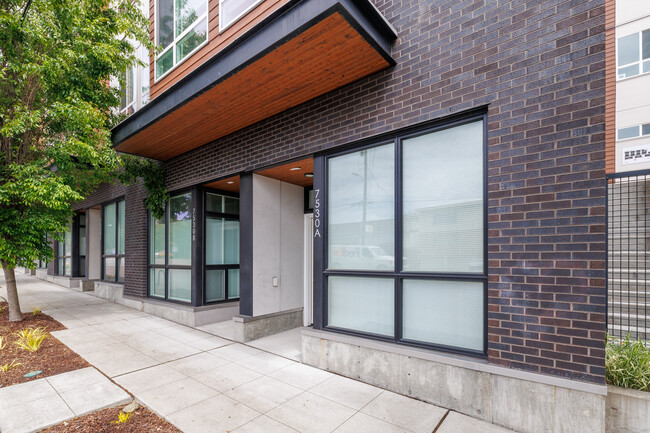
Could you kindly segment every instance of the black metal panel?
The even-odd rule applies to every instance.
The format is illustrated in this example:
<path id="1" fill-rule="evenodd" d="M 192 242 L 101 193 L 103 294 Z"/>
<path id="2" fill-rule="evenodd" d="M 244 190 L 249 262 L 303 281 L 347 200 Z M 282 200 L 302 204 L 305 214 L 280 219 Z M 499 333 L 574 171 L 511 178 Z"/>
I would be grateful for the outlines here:
<path id="1" fill-rule="evenodd" d="M 325 222 L 324 215 L 325 199 L 323 193 L 325 190 L 325 169 L 326 158 L 322 155 L 314 157 L 313 165 L 314 173 L 314 213 L 313 222 L 314 226 L 313 253 L 313 317 L 313 329 L 322 329 L 325 325 L 324 317 L 326 313 L 324 307 L 326 305 L 325 281 L 323 277 L 323 273 L 326 269 L 326 242 L 324 236 L 325 230 L 324 226 Z M 319 209 L 318 218 L 317 217 L 316 209 Z M 318 208 L 315 207 L 318 202 Z"/>
<path id="2" fill-rule="evenodd" d="M 249 316 L 253 316 L 253 210 L 253 175 L 250 173 L 240 175 L 240 314 Z"/>
<path id="3" fill-rule="evenodd" d="M 203 305 L 204 270 L 203 267 L 204 261 L 203 257 L 204 219 L 203 215 L 204 199 L 203 189 L 199 187 L 192 190 L 192 248 L 191 293 L 192 305 L 197 306 Z"/>
<path id="4" fill-rule="evenodd" d="M 268 17 L 255 27 L 204 63 L 159 96 L 112 129 L 113 143 L 117 145 L 148 126 L 156 122 L 231 76 L 337 11 L 392 65 L 396 64 L 390 55 L 390 46 L 397 36 L 392 28 L 368 0 L 299 0 L 289 2 Z"/>

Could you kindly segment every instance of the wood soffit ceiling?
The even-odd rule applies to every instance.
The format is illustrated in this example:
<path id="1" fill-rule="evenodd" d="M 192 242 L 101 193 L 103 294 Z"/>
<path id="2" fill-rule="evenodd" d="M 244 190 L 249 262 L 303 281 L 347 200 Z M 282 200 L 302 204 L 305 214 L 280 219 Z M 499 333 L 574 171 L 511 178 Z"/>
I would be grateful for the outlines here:
<path id="1" fill-rule="evenodd" d="M 313 178 L 305 177 L 305 173 L 313 173 L 313 159 L 310 158 L 258 171 L 257 174 L 296 185 L 304 187 L 313 185 Z M 300 170 L 290 170 L 293 168 L 300 168 Z"/>
<path id="2" fill-rule="evenodd" d="M 162 160 L 167 160 L 184 153 L 347 84 L 389 67 L 389 63 L 340 13 L 334 13 L 264 56 L 146 128 L 118 144 L 116 150 Z"/>

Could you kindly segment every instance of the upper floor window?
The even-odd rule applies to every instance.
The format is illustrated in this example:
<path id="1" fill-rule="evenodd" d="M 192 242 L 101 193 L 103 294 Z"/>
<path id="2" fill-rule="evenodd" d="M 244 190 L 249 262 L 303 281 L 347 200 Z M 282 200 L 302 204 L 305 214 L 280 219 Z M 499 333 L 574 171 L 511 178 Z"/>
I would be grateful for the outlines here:
<path id="1" fill-rule="evenodd" d="M 220 4 L 219 21 L 220 31 L 222 31 L 229 27 L 261 2 L 263 0 L 220 0 Z"/>
<path id="2" fill-rule="evenodd" d="M 640 137 L 642 136 L 646 136 L 650 135 L 650 122 L 649 124 L 637 125 L 629 127 L 621 128 L 617 129 L 617 140 L 622 140 Z"/>
<path id="3" fill-rule="evenodd" d="M 641 74 L 650 72 L 650 29 L 644 31 L 623 37 L 618 39 L 617 44 L 617 75 L 618 79 L 622 79 L 632 77 Z"/>
<path id="4" fill-rule="evenodd" d="M 124 85 L 120 86 L 121 99 L 120 106 L 120 112 L 130 107 L 134 102 L 134 68 L 129 68 L 125 71 L 124 78 Z"/>
<path id="5" fill-rule="evenodd" d="M 156 15 L 156 42 L 162 49 L 156 60 L 155 76 L 157 80 L 168 73 L 171 69 L 201 46 L 208 38 L 208 0 L 158 0 Z"/>

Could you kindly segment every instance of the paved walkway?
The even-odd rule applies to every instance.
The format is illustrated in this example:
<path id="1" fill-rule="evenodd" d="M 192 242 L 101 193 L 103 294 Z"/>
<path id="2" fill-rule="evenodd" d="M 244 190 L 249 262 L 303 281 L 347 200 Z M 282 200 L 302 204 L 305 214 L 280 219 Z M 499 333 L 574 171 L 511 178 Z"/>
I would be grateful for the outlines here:
<path id="1" fill-rule="evenodd" d="M 132 400 L 129 395 L 93 367 L 82 369 L 0 389 L 0 431 L 7 433 L 31 433 L 57 424 L 74 417 L 84 415 L 102 409 L 128 403 Z"/>
<path id="2" fill-rule="evenodd" d="M 229 431 L 234 433 L 251 432 L 374 432 L 410 432 L 439 433 L 508 433 L 508 430 L 366 384 L 300 364 L 293 353 L 289 357 L 279 356 L 265 351 L 265 342 L 243 345 L 198 329 L 191 328 L 96 298 L 90 294 L 76 292 L 28 276 L 17 276 L 24 312 L 36 306 L 65 325 L 67 330 L 52 332 L 55 336 L 99 370 L 133 394 L 137 400 L 187 433 Z M 18 430 L 3 429 L 3 433 L 11 433 Z"/>

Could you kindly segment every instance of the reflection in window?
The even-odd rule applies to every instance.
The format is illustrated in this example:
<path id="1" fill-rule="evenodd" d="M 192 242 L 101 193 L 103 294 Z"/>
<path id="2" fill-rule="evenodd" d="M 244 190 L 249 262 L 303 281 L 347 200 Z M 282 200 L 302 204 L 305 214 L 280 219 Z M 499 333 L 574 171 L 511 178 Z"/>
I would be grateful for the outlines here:
<path id="1" fill-rule="evenodd" d="M 622 79 L 627 78 L 644 73 L 650 72 L 650 29 L 645 31 L 619 38 L 617 42 L 617 73 L 618 79 Z"/>
<path id="2" fill-rule="evenodd" d="M 208 39 L 208 5 L 207 0 L 159 0 L 156 17 L 156 25 L 157 43 L 163 51 L 156 58 L 156 78 L 160 78 L 191 53 Z"/>
<path id="3" fill-rule="evenodd" d="M 392 143 L 327 158 L 327 233 L 326 312 L 327 327 L 361 333 L 411 344 L 443 346 L 478 354 L 484 352 L 484 305 L 486 282 L 485 256 L 485 211 L 484 122 L 479 120 L 448 128 L 396 138 Z M 401 225 L 395 226 L 395 208 L 400 211 Z"/>
<path id="4" fill-rule="evenodd" d="M 260 0 L 220 0 L 219 18 L 220 20 L 220 30 L 223 31 L 246 14 L 262 1 Z"/>
<path id="5" fill-rule="evenodd" d="M 372 270 L 394 270 L 394 148 L 393 143 L 329 159 L 328 193 L 328 234 L 329 238 L 328 261 L 330 269 Z"/>
<path id="6" fill-rule="evenodd" d="M 149 296 L 184 302 L 191 302 L 192 232 L 192 193 L 186 193 L 169 198 L 164 220 L 158 220 L 151 216 L 149 222 Z"/>
<path id="7" fill-rule="evenodd" d="M 220 194 L 206 193 L 205 198 L 205 302 L 215 302 L 239 298 L 239 261 L 240 257 L 239 246 L 240 227 L 239 220 L 239 198 Z"/>
<path id="8" fill-rule="evenodd" d="M 103 264 L 102 281 L 123 282 L 125 274 L 125 200 L 111 203 L 103 207 L 103 233 L 102 240 Z"/>

